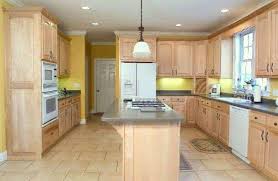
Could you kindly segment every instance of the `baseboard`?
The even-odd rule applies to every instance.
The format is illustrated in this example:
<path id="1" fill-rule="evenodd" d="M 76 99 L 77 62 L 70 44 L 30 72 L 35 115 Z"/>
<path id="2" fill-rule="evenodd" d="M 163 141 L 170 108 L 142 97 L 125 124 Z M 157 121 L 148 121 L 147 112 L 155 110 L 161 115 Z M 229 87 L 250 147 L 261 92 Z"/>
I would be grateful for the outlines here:
<path id="1" fill-rule="evenodd" d="M 7 160 L 7 151 L 3 151 L 5 152 L 1 152 L 0 155 L 0 162 Z"/>
<path id="2" fill-rule="evenodd" d="M 80 122 L 80 124 L 86 124 L 86 119 L 81 119 Z"/>

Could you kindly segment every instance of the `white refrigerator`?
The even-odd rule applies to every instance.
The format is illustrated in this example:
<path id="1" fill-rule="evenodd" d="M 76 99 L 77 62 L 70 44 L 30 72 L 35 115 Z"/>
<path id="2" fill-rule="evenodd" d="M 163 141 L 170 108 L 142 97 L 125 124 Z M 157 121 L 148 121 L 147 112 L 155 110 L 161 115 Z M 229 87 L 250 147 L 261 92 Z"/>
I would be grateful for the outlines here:
<path id="1" fill-rule="evenodd" d="M 121 73 L 121 98 L 123 99 L 138 98 L 155 98 L 156 96 L 156 63 L 121 63 L 121 69 L 120 67 Z"/>

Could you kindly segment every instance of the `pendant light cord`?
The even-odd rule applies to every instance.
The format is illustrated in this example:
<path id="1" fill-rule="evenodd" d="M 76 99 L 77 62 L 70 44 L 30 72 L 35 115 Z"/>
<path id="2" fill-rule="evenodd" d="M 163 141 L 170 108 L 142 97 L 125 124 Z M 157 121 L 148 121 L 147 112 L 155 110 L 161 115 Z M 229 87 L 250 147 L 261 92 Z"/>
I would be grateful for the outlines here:
<path id="1" fill-rule="evenodd" d="M 143 16 L 142 15 L 143 13 L 142 8 L 143 10 L 143 5 L 142 0 L 141 1 L 141 26 L 138 28 L 140 32 L 140 40 L 138 41 L 144 41 L 143 36 L 144 27 L 143 26 Z"/>

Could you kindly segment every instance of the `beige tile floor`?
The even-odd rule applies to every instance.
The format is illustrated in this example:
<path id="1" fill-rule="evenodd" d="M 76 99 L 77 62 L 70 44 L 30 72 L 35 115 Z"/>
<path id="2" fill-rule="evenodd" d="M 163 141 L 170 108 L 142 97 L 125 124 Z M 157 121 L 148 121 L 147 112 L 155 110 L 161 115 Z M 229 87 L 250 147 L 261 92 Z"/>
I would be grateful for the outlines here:
<path id="1" fill-rule="evenodd" d="M 122 156 L 121 151 L 121 138 L 111 126 L 99 121 L 99 116 L 92 116 L 86 125 L 81 125 L 75 128 L 69 133 L 42 158 L 44 159 L 37 161 L 7 161 L 0 164 L 0 181 L 88 181 L 121 181 Z M 194 138 L 205 137 L 207 136 L 200 131 L 192 128 L 181 129 L 181 151 L 188 160 L 194 170 L 180 173 L 180 181 L 224 181 L 228 180 L 251 181 L 262 181 L 266 179 L 250 167 L 229 153 L 227 154 L 208 154 L 200 153 L 191 146 L 190 140 Z"/>

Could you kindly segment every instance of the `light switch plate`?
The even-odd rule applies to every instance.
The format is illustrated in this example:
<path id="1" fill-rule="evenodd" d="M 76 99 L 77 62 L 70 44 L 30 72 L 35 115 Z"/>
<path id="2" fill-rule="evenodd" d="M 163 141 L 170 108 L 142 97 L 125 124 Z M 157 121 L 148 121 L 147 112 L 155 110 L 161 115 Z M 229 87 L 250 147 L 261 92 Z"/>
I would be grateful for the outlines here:
<path id="1" fill-rule="evenodd" d="M 278 96 L 278 89 L 274 89 L 272 92 L 273 97 L 274 96 Z"/>

